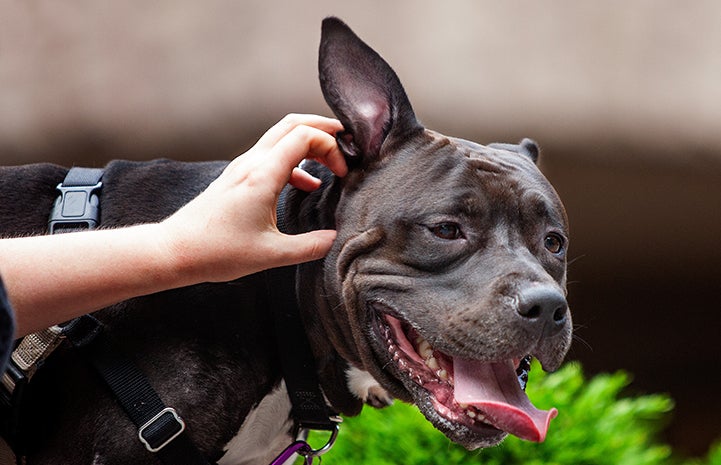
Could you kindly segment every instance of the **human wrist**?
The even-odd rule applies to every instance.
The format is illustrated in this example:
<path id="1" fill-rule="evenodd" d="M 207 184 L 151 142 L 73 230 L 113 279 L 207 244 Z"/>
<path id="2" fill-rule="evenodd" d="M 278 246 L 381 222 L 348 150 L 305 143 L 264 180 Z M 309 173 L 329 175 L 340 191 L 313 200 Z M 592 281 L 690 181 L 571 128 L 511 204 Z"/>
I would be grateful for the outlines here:
<path id="1" fill-rule="evenodd" d="M 175 288 L 195 284 L 199 281 L 197 269 L 198 265 L 193 249 L 178 231 L 169 225 L 165 221 L 148 226 L 148 236 L 152 244 L 151 248 L 152 258 L 167 281 L 167 288 Z"/>

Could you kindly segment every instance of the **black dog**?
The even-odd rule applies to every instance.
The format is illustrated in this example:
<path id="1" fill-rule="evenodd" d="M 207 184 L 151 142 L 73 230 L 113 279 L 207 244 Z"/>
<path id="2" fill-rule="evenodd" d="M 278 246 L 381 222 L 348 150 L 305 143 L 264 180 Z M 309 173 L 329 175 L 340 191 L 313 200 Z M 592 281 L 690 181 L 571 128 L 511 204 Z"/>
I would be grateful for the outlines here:
<path id="1" fill-rule="evenodd" d="M 320 51 L 320 79 L 324 96 L 345 129 L 337 138 L 352 171 L 344 179 L 336 178 L 320 164 L 306 163 L 305 168 L 324 180 L 322 188 L 310 194 L 291 189 L 283 201 L 290 233 L 335 227 L 338 240 L 325 260 L 298 266 L 296 287 L 304 326 L 310 340 L 323 393 L 334 410 L 347 415 L 359 414 L 364 401 L 382 407 L 393 397 L 417 404 L 426 417 L 448 437 L 470 449 L 497 444 L 508 432 L 530 440 L 543 440 L 553 412 L 535 410 L 522 391 L 519 376 L 531 354 L 548 370 L 557 369 L 569 347 L 572 323 L 565 298 L 567 219 L 559 198 L 535 165 L 539 150 L 532 141 L 484 146 L 424 129 L 417 120 L 398 78 L 389 66 L 338 19 L 324 20 Z M 208 459 L 222 464 L 267 463 L 291 441 L 290 405 L 282 380 L 263 275 L 253 275 L 231 283 L 199 285 L 122 302 L 95 314 L 124 351 L 132 356 L 161 397 L 184 418 L 191 439 Z M 28 386 L 32 405 L 24 422 L 31 440 L 27 464 L 149 464 L 158 462 L 137 439 L 138 432 L 94 373 L 71 346 L 59 348 Z M 223 170 L 225 163 L 114 162 L 105 167 L 101 225 L 108 227 L 162 220 L 196 196 Z M 51 164 L 0 169 L 0 235 L 43 234 L 59 183 L 68 170 Z"/>

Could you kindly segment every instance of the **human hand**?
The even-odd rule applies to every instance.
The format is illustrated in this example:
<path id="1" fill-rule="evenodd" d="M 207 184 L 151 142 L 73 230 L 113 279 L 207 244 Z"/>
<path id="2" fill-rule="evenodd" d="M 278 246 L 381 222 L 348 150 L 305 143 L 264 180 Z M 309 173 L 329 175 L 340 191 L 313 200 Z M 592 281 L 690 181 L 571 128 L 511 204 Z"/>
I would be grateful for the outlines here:
<path id="1" fill-rule="evenodd" d="M 344 176 L 347 172 L 345 161 L 336 144 L 335 133 L 342 130 L 342 125 L 336 120 L 313 115 L 288 115 L 265 133 L 251 149 L 231 162 L 223 173 L 204 192 L 173 215 L 159 224 L 162 238 L 176 265 L 176 270 L 191 282 L 226 281 L 266 269 L 320 259 L 329 251 L 336 234 L 333 230 L 321 230 L 295 235 L 287 235 L 278 231 L 276 223 L 276 211 L 278 196 L 287 183 L 306 191 L 311 191 L 320 187 L 320 181 L 297 167 L 304 158 L 313 159 L 324 164 L 337 175 Z"/>

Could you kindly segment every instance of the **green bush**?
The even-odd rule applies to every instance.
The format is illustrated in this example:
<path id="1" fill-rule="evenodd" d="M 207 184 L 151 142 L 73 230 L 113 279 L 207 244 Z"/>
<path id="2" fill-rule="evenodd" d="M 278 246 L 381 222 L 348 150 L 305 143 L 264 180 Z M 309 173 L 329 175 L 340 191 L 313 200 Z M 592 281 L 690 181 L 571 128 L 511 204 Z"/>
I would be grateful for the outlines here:
<path id="1" fill-rule="evenodd" d="M 657 394 L 623 398 L 622 391 L 629 385 L 630 377 L 622 372 L 598 375 L 589 380 L 585 379 L 579 364 L 569 363 L 556 373 L 546 375 L 536 363 L 533 368 L 528 386 L 528 395 L 539 408 L 558 407 L 559 415 L 552 423 L 545 443 L 537 444 L 510 437 L 497 447 L 470 452 L 452 443 L 426 421 L 415 407 L 399 402 L 383 411 L 366 407 L 360 417 L 346 418 L 335 446 L 324 458 L 326 464 L 341 465 L 399 465 L 465 464 L 506 465 L 520 464 L 527 465 L 649 465 L 682 463 L 672 456 L 672 448 L 657 441 L 657 434 L 664 425 L 674 404 L 669 396 Z M 721 465 L 721 444 L 711 450 L 707 461 L 687 461 L 683 465 Z M 310 439 L 312 444 L 323 440 L 319 437 Z"/>

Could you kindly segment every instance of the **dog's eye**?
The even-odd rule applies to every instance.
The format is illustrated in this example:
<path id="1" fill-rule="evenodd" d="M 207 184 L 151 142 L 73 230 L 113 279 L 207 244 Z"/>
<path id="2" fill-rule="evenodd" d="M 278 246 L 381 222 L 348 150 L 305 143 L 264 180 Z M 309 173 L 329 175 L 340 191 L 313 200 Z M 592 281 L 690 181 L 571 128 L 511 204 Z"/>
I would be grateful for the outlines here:
<path id="1" fill-rule="evenodd" d="M 436 236 L 442 239 L 449 240 L 453 240 L 462 238 L 463 234 L 459 225 L 455 223 L 449 222 L 443 222 L 429 227 L 430 231 Z"/>
<path id="2" fill-rule="evenodd" d="M 560 235 L 553 233 L 547 235 L 544 239 L 544 245 L 546 249 L 550 252 L 554 254 L 558 254 L 562 252 L 564 247 L 564 239 Z"/>

